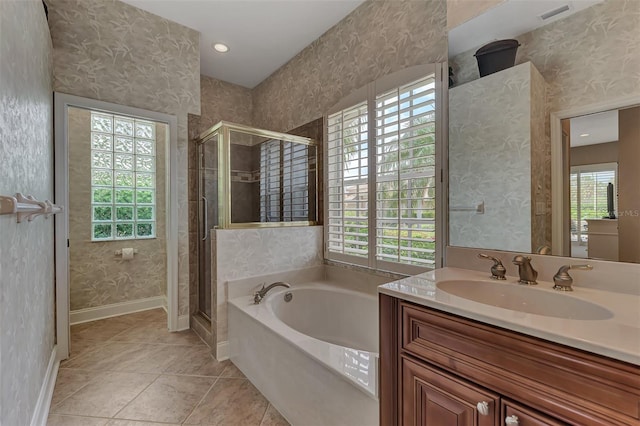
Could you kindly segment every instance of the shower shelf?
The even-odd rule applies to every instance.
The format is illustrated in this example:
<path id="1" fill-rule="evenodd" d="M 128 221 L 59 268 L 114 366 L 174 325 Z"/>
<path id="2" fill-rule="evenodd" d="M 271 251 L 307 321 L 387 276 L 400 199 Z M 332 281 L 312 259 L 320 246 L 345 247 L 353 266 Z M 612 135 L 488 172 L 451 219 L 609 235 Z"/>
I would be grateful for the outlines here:
<path id="1" fill-rule="evenodd" d="M 55 205 L 50 200 L 40 201 L 36 200 L 33 196 L 26 196 L 21 193 L 16 193 L 16 196 L 0 196 L 0 215 L 13 214 L 17 214 L 17 222 L 20 223 L 26 219 L 28 221 L 32 221 L 36 216 L 44 215 L 47 219 L 50 215 L 59 213 L 63 211 L 63 207 Z"/>

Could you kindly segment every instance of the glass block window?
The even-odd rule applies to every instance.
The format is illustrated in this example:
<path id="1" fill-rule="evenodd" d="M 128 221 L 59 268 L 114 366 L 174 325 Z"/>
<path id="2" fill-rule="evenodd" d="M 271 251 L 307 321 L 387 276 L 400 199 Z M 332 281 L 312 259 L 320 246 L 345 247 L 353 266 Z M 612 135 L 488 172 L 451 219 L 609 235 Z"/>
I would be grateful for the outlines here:
<path id="1" fill-rule="evenodd" d="M 92 241 L 155 238 L 156 226 L 156 198 L 155 187 L 156 183 L 155 168 L 156 161 L 155 150 L 155 124 L 148 121 L 102 113 L 91 112 L 91 177 Z"/>

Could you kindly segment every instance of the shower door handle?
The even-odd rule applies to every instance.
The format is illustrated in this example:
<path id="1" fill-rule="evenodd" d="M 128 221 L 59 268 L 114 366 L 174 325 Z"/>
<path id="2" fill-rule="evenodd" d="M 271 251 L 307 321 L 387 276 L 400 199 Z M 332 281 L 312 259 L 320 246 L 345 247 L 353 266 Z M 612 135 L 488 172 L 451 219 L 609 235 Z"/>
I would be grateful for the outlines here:
<path id="1" fill-rule="evenodd" d="M 201 198 L 202 198 L 204 206 L 204 234 L 201 240 L 206 241 L 208 237 L 208 231 L 209 233 L 208 224 L 208 201 L 206 197 L 202 196 Z"/>

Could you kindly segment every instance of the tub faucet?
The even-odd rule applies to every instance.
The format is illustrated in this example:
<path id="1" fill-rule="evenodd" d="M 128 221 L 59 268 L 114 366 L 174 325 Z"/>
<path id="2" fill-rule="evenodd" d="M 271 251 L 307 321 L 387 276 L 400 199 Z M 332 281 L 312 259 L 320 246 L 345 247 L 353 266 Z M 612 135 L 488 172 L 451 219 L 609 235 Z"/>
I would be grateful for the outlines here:
<path id="1" fill-rule="evenodd" d="M 537 280 L 538 272 L 534 270 L 531 264 L 531 257 L 519 255 L 516 255 L 513 260 L 513 263 L 518 266 L 519 270 L 519 279 L 518 283 L 528 285 L 537 285 Z"/>
<path id="2" fill-rule="evenodd" d="M 259 304 L 269 291 L 273 288 L 279 286 L 280 286 L 288 288 L 292 287 L 288 283 L 284 282 L 275 282 L 266 287 L 263 283 L 261 290 L 255 292 L 254 295 L 254 304 Z"/>

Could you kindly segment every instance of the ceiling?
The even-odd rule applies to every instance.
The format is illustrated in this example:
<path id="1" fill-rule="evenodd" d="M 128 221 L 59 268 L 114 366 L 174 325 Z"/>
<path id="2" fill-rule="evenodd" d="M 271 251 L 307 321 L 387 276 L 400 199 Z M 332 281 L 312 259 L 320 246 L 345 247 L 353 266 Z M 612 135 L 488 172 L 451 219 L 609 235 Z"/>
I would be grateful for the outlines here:
<path id="1" fill-rule="evenodd" d="M 196 30 L 200 32 L 201 74 L 250 88 L 256 86 L 356 8 L 363 0 L 173 0 L 123 0 L 124 2 Z M 224 54 L 216 53 L 211 46 L 216 42 L 222 42 L 230 46 L 230 51 Z"/>
<path id="2" fill-rule="evenodd" d="M 449 49 L 449 57 L 454 56 L 496 40 L 509 39 L 531 31 L 555 21 L 563 19 L 572 14 L 592 6 L 605 0 L 508 0 L 491 8 L 484 13 L 450 30 L 448 35 Z M 569 6 L 568 10 L 545 20 L 540 19 L 540 15 L 554 10 L 565 5 Z"/>
<path id="3" fill-rule="evenodd" d="M 618 110 L 614 110 L 577 117 L 570 120 L 570 146 L 575 147 L 617 141 L 618 139 Z M 588 136 L 579 136 L 584 134 L 588 134 Z"/>

